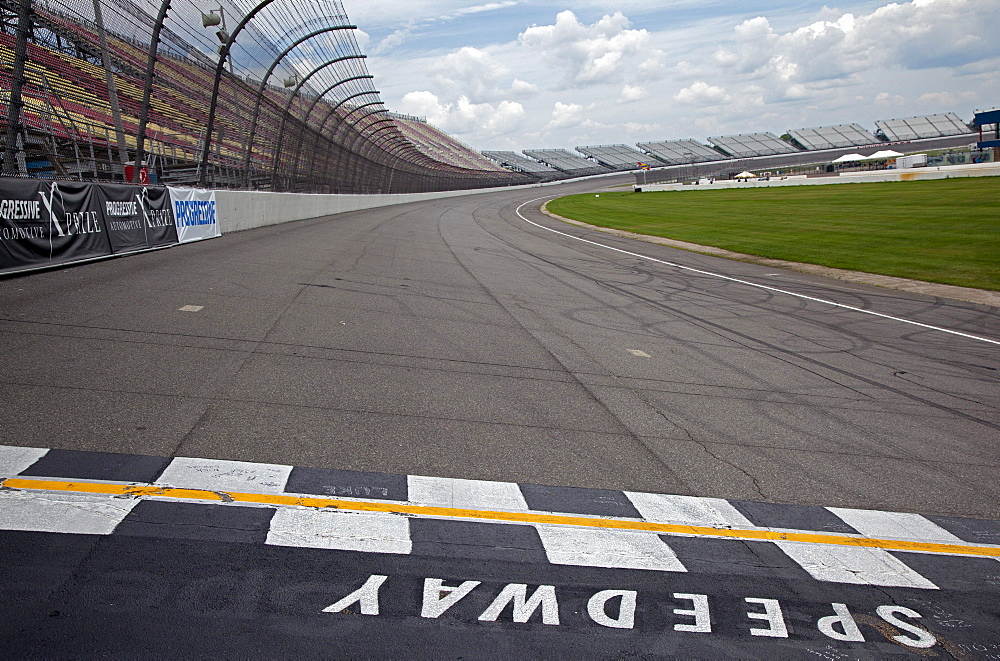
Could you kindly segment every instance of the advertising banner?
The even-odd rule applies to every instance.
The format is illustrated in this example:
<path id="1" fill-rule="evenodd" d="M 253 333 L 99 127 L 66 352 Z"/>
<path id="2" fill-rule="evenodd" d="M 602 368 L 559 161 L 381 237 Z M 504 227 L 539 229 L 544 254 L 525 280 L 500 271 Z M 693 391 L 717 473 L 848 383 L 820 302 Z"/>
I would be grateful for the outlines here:
<path id="1" fill-rule="evenodd" d="M 104 222 L 102 205 L 92 184 L 69 182 L 41 182 L 4 177 L 0 182 L 0 272 L 9 272 L 110 255 L 111 248 Z"/>
<path id="2" fill-rule="evenodd" d="M 168 196 L 165 189 L 149 188 L 123 185 L 101 184 L 96 186 L 101 202 L 111 247 L 115 254 L 136 251 L 178 243 Z"/>
<path id="3" fill-rule="evenodd" d="M 145 187 L 141 189 L 143 195 L 140 206 L 146 225 L 147 242 L 152 247 L 178 244 L 178 239 L 169 192 L 165 187 Z"/>
<path id="4" fill-rule="evenodd" d="M 218 219 L 216 203 L 215 191 L 200 189 L 187 189 L 168 187 L 172 201 L 177 237 L 180 243 L 184 243 L 217 237 L 221 235 Z"/>

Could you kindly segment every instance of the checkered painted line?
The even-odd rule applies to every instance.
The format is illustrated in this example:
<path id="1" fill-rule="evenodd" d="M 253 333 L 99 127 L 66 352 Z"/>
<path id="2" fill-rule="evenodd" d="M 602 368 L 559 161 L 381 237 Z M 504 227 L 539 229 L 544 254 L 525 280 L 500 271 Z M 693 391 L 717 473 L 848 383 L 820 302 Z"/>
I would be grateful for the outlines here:
<path id="1" fill-rule="evenodd" d="M 839 508 L 784 505 L 685 496 L 333 470 L 182 457 L 173 458 L 0 446 L 0 529 L 46 532 L 198 539 L 365 552 L 548 563 L 561 565 L 670 572 L 707 571 L 714 557 L 733 559 L 773 576 L 865 585 L 935 589 L 949 581 L 945 564 L 921 562 L 920 555 L 959 555 L 989 564 L 1000 559 L 1000 522 L 994 521 Z"/>

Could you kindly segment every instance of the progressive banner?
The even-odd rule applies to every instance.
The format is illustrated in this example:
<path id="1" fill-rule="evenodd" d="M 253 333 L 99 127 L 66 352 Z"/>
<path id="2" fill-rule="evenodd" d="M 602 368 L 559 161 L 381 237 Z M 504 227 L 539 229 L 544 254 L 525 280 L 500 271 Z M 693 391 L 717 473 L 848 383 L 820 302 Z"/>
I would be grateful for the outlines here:
<path id="1" fill-rule="evenodd" d="M 104 221 L 102 208 L 93 184 L 68 182 L 41 182 L 13 179 L 0 179 L 0 272 L 10 272 L 111 255 L 111 247 Z"/>
<path id="2" fill-rule="evenodd" d="M 168 193 L 165 188 L 157 188 L 101 184 L 98 190 L 112 251 L 116 254 L 143 250 L 177 244 L 178 240 Z"/>
<path id="3" fill-rule="evenodd" d="M 189 189 L 168 187 L 172 202 L 177 236 L 180 243 L 184 243 L 217 237 L 221 235 L 218 218 L 215 191 L 202 189 Z"/>
<path id="4" fill-rule="evenodd" d="M 0 178 L 0 273 L 16 272 L 172 245 L 178 242 L 169 197 L 165 188 L 77 182 L 44 182 L 28 179 Z"/>

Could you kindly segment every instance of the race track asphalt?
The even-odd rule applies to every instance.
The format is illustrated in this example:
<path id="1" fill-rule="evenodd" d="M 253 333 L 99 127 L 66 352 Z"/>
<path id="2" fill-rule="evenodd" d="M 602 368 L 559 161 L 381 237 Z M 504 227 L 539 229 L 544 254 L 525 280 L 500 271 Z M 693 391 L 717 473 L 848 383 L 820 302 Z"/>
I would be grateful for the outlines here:
<path id="1" fill-rule="evenodd" d="M 717 497 L 752 501 L 874 509 L 1000 519 L 1000 309 L 829 280 L 622 239 L 561 223 L 538 212 L 544 196 L 595 189 L 587 183 L 490 193 L 382 208 L 242 232 L 167 250 L 0 280 L 0 445 L 237 460 L 322 468 Z M 888 315 L 874 316 L 775 289 Z"/>

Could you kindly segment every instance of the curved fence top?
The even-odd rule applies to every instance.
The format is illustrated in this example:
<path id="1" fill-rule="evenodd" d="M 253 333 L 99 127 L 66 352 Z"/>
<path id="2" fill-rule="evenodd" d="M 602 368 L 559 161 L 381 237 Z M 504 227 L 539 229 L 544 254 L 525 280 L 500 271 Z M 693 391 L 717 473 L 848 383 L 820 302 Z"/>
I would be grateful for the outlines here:
<path id="1" fill-rule="evenodd" d="M 20 75 L 23 86 L 10 85 L 11 112 L 5 118 L 12 134 L 3 171 L 93 179 L 140 179 L 139 169 L 164 182 L 224 187 L 325 192 L 402 192 L 483 187 L 528 182 L 532 178 L 494 166 L 457 142 L 427 136 L 438 131 L 410 130 L 384 108 L 341 0 L 214 0 L 209 4 L 187 0 L 0 0 L 0 83 L 12 83 Z M 27 29 L 20 13 L 27 7 Z M 153 76 L 146 76 L 151 55 Z M 138 156 L 140 167 L 128 169 Z"/>

